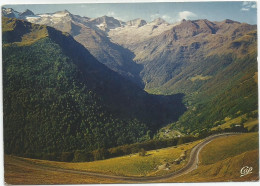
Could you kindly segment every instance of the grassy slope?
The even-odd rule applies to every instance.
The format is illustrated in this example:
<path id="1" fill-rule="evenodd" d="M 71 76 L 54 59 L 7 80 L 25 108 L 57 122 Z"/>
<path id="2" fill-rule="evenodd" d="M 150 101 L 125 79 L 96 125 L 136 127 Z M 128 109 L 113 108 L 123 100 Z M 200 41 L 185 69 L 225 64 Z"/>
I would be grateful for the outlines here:
<path id="1" fill-rule="evenodd" d="M 195 170 L 188 174 L 177 178 L 173 180 L 169 178 L 168 182 L 197 182 L 220 181 L 252 181 L 258 179 L 258 169 L 259 171 L 258 163 L 259 159 L 258 144 L 258 133 L 250 133 L 237 136 L 231 136 L 227 138 L 221 138 L 214 141 L 208 144 L 201 152 L 200 161 L 201 161 L 199 167 Z M 253 167 L 252 174 L 247 175 L 243 177 L 240 177 L 240 169 L 245 166 Z"/>
<path id="2" fill-rule="evenodd" d="M 258 134 L 256 133 L 249 133 L 247 134 L 246 134 L 235 136 L 220 139 L 208 144 L 202 151 L 200 157 L 203 165 L 205 165 L 212 164 L 225 159 L 233 156 L 238 155 L 247 151 L 249 151 L 257 149 L 258 145 Z"/>
<path id="3" fill-rule="evenodd" d="M 223 129 L 228 128 L 230 128 L 232 124 L 240 124 L 242 120 L 246 118 L 246 114 L 244 114 L 242 115 L 232 119 L 229 118 L 225 118 L 225 123 L 222 124 L 218 126 L 212 128 L 211 130 L 217 130 L 219 128 Z M 251 129 L 256 125 L 258 125 L 258 118 L 252 118 L 248 119 L 245 123 L 244 121 L 244 126 L 246 129 L 247 127 L 249 131 Z"/>
<path id="4" fill-rule="evenodd" d="M 228 121 L 225 123 L 217 127 L 212 128 L 212 130 L 215 130 L 219 128 L 223 129 L 228 128 L 230 128 L 232 124 L 239 124 L 242 118 L 241 116 L 238 117 Z M 259 123 L 258 119 L 250 119 L 250 120 L 244 123 L 244 127 L 249 129 L 249 130 L 255 126 L 256 125 L 258 125 L 258 121 Z"/>
<path id="5" fill-rule="evenodd" d="M 203 165 L 201 166 L 196 170 L 186 175 L 177 178 L 173 180 L 170 179 L 166 181 L 168 182 L 221 182 L 226 181 L 224 182 L 231 181 L 254 181 L 259 179 L 258 174 L 259 167 L 258 166 L 258 158 L 259 154 L 258 150 L 252 150 L 254 151 L 249 151 L 236 156 L 232 157 L 226 159 L 210 165 Z M 247 175 L 243 177 L 240 177 L 240 171 L 242 167 L 243 167 L 246 166 L 253 167 L 253 171 L 252 174 Z"/>
<path id="6" fill-rule="evenodd" d="M 174 179 L 169 179 L 164 182 L 199 182 L 222 181 L 251 181 L 258 180 L 258 160 L 259 156 L 258 147 L 258 133 L 249 133 L 236 136 L 230 136 L 226 138 L 217 139 L 210 143 L 201 151 L 200 164 L 198 168 L 192 172 Z M 128 156 L 93 162 L 83 163 L 69 163 L 55 162 L 40 160 L 27 159 L 29 162 L 70 169 L 86 170 L 110 174 L 125 175 L 155 175 L 156 171 L 152 168 L 157 165 L 159 165 L 166 162 L 164 160 L 169 161 L 173 160 L 181 154 L 183 150 L 189 149 L 198 142 L 192 143 L 193 144 L 179 146 L 178 148 L 168 148 L 157 151 L 149 151 L 147 157 L 140 157 L 136 155 Z M 20 184 L 39 184 L 62 183 L 116 183 L 116 181 L 84 176 L 55 172 L 51 171 L 35 170 L 33 164 L 29 167 L 22 164 L 18 164 L 8 155 L 5 159 L 5 179 L 7 183 Z M 245 166 L 253 167 L 253 173 L 240 178 L 240 169 Z M 160 171 L 156 174 L 163 174 L 169 171 Z M 183 163 L 177 168 L 179 168 L 185 164 Z"/>
<path id="7" fill-rule="evenodd" d="M 249 129 L 247 130 L 250 130 L 257 125 L 259 125 L 259 123 L 258 119 L 254 119 L 256 120 L 251 120 L 247 122 L 246 122 L 244 126 L 247 128 Z"/>
<path id="8" fill-rule="evenodd" d="M 5 170 L 4 174 L 5 178 L 5 183 L 8 184 L 13 184 L 17 185 L 22 184 L 30 184 L 34 185 L 39 184 L 43 185 L 52 184 L 75 184 L 98 183 L 122 183 L 122 181 L 112 180 L 111 180 L 107 178 L 100 178 L 84 175 L 60 172 L 53 171 L 41 169 L 38 168 L 33 165 L 28 166 L 28 164 L 19 162 L 16 161 L 16 159 L 9 156 L 5 156 Z"/>
<path id="9" fill-rule="evenodd" d="M 35 163 L 44 164 L 50 166 L 58 167 L 68 169 L 72 169 L 90 171 L 97 172 L 114 175 L 137 176 L 141 176 L 162 175 L 179 169 L 185 165 L 186 161 L 183 161 L 181 164 L 172 166 L 169 171 L 163 170 L 159 170 L 155 169 L 160 165 L 164 164 L 167 162 L 171 162 L 180 157 L 183 152 L 190 149 L 198 143 L 200 142 L 198 141 L 195 142 L 181 145 L 175 148 L 173 147 L 157 150 L 148 151 L 146 156 L 142 157 L 136 154 L 121 157 L 98 161 L 82 163 L 71 163 L 48 161 L 42 160 L 26 159 Z"/>

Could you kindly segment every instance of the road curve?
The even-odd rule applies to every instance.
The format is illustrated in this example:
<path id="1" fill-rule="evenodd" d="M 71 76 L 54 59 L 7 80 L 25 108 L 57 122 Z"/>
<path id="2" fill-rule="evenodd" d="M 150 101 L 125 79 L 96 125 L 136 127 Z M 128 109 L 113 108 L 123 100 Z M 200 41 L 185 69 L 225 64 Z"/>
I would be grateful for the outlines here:
<path id="1" fill-rule="evenodd" d="M 21 161 L 33 164 L 40 169 L 43 169 L 53 171 L 57 171 L 67 173 L 71 173 L 84 175 L 95 176 L 103 178 L 115 179 L 119 180 L 135 182 L 140 182 L 159 181 L 164 180 L 170 178 L 175 178 L 182 175 L 186 174 L 192 171 L 193 170 L 197 169 L 199 161 L 199 154 L 203 147 L 209 143 L 213 140 L 217 138 L 241 134 L 239 133 L 222 133 L 224 134 L 219 134 L 210 136 L 206 138 L 200 143 L 193 147 L 190 153 L 189 159 L 187 164 L 181 169 L 175 172 L 167 174 L 162 176 L 136 177 L 124 176 L 108 175 L 100 173 L 90 172 L 77 170 L 67 169 L 58 168 L 40 164 L 30 162 L 19 158 L 19 160 L 17 159 L 15 160 Z"/>

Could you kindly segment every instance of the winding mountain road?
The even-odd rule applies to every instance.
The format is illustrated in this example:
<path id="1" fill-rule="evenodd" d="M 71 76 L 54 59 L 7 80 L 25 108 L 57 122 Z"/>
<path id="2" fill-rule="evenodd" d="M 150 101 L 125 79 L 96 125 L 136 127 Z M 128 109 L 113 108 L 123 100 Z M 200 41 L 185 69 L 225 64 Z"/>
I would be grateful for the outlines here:
<path id="1" fill-rule="evenodd" d="M 112 175 L 108 175 L 100 173 L 91 172 L 76 170 L 66 169 L 53 167 L 45 165 L 34 163 L 28 161 L 23 159 L 17 158 L 16 161 L 23 161 L 23 163 L 33 164 L 35 168 L 53 171 L 57 171 L 67 173 L 80 174 L 82 175 L 95 176 L 103 178 L 113 179 L 125 181 L 138 182 L 145 182 L 160 181 L 171 178 L 171 179 L 188 173 L 196 169 L 197 169 L 199 161 L 199 154 L 203 147 L 209 143 L 213 140 L 217 138 L 230 136 L 233 135 L 237 135 L 241 133 L 225 133 L 223 134 L 219 134 L 210 136 L 206 138 L 200 143 L 193 147 L 190 153 L 189 159 L 187 164 L 181 169 L 175 172 L 167 174 L 168 175 L 158 176 L 140 177 L 120 176 Z"/>

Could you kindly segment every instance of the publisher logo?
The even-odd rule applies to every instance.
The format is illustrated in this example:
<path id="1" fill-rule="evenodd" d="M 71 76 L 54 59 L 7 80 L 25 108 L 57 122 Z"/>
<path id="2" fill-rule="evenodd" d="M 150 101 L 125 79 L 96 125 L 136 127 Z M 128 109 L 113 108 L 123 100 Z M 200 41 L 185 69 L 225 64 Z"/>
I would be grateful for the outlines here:
<path id="1" fill-rule="evenodd" d="M 244 167 L 240 170 L 241 176 L 239 177 L 245 176 L 252 173 L 253 167 L 250 167 L 246 166 Z"/>

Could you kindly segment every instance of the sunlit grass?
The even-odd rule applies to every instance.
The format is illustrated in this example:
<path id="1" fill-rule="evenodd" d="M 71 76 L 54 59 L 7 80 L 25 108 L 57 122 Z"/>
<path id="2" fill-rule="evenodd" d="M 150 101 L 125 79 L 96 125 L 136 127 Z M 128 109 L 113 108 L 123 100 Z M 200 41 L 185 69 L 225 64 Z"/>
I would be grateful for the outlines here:
<path id="1" fill-rule="evenodd" d="M 167 180 L 167 182 L 204 182 L 235 181 L 253 181 L 259 179 L 258 170 L 259 172 L 259 161 L 258 138 L 258 133 L 247 133 L 247 134 L 225 137 L 227 138 L 220 138 L 213 141 L 206 145 L 201 152 L 200 159 L 200 163 L 197 169 L 185 175 L 181 176 L 177 178 Z M 253 169 L 252 173 L 246 176 L 240 177 L 240 170 L 245 166 L 252 167 Z"/>
<path id="2" fill-rule="evenodd" d="M 245 123 L 244 126 L 246 128 L 249 130 L 250 130 L 257 125 L 258 125 L 259 122 L 258 119 L 253 119 L 255 120 L 251 120 Z"/>
<path id="3" fill-rule="evenodd" d="M 198 169 L 195 170 L 187 174 L 174 179 L 170 179 L 166 181 L 168 182 L 221 182 L 226 181 L 224 182 L 231 181 L 254 181 L 259 179 L 258 172 L 259 168 L 258 163 L 259 154 L 258 150 L 255 150 L 251 151 L 245 152 L 236 156 L 227 158 L 216 163 L 208 165 L 199 165 Z M 253 167 L 253 169 L 252 173 L 242 177 L 240 177 L 240 170 L 245 166 Z"/>
<path id="4" fill-rule="evenodd" d="M 246 118 L 246 114 L 244 114 L 242 115 L 232 119 L 227 120 L 226 118 L 225 123 L 219 126 L 214 127 L 210 130 L 217 130 L 219 128 L 221 129 L 230 128 L 232 124 L 240 124 L 244 117 L 245 118 Z M 244 123 L 244 127 L 247 128 L 249 129 L 247 130 L 249 130 L 255 126 L 256 125 L 258 125 L 258 120 L 257 118 L 253 118 L 251 119 L 250 119 Z"/>
<path id="5" fill-rule="evenodd" d="M 259 139 L 258 137 L 258 133 L 249 133 L 245 134 L 233 136 L 232 136 L 215 140 L 210 143 L 201 151 L 200 155 L 201 163 L 205 165 L 210 164 L 212 164 L 230 157 L 249 151 L 253 150 L 258 149 L 258 143 Z"/>
<path id="6" fill-rule="evenodd" d="M 27 33 L 28 34 L 23 35 L 22 40 L 23 41 L 18 44 L 20 46 L 26 45 L 29 45 L 43 38 L 48 36 L 48 32 L 46 28 L 46 26 L 38 25 L 36 25 L 32 24 L 32 27 L 31 32 Z"/>
<path id="7" fill-rule="evenodd" d="M 197 75 L 193 77 L 189 80 L 191 80 L 193 82 L 197 80 L 207 80 L 212 78 L 212 76 L 205 76 L 201 75 Z"/>
<path id="8" fill-rule="evenodd" d="M 23 184 L 37 185 L 39 184 L 43 185 L 52 184 L 76 184 L 99 183 L 124 183 L 124 181 L 105 178 L 96 177 L 92 176 L 76 174 L 62 172 L 46 170 L 47 169 L 42 169 L 38 167 L 35 167 L 35 165 L 26 163 L 27 162 L 18 161 L 14 158 L 9 156 L 5 156 L 5 165 L 4 174 L 5 182 L 8 184 L 22 185 Z"/>
<path id="9" fill-rule="evenodd" d="M 198 141 L 195 142 L 181 145 L 177 147 L 173 147 L 157 150 L 148 151 L 146 156 L 139 156 L 138 154 L 134 154 L 110 159 L 91 162 L 77 163 L 69 163 L 49 161 L 28 159 L 30 161 L 42 164 L 68 169 L 73 169 L 87 171 L 97 172 L 114 175 L 133 176 L 142 176 L 161 175 L 169 173 L 177 170 L 181 168 L 187 163 L 187 159 L 180 164 L 171 166 L 170 170 L 157 170 L 157 167 L 163 164 L 172 162 L 178 158 L 184 151 L 189 150 L 200 142 Z"/>
<path id="10" fill-rule="evenodd" d="M 258 149 L 258 133 L 248 133 L 240 135 L 232 136 L 217 139 L 211 142 L 202 149 L 200 159 L 200 163 L 197 169 L 187 174 L 173 179 L 163 180 L 163 182 L 186 182 L 231 181 L 250 181 L 258 179 L 258 160 L 259 156 Z M 72 163 L 56 162 L 41 160 L 26 159 L 27 161 L 39 164 L 47 165 L 47 166 L 90 171 L 110 174 L 139 176 L 144 175 L 161 175 L 175 170 L 163 171 L 159 172 L 153 169 L 153 167 L 175 159 L 185 150 L 190 149 L 199 142 L 199 141 L 188 144 L 186 144 L 176 147 L 177 148 L 172 147 L 159 150 L 148 151 L 147 156 L 143 157 L 136 155 L 131 155 L 99 161 L 82 163 Z M 40 168 L 35 169 L 33 163 L 26 166 L 26 162 L 22 163 L 15 162 L 13 158 L 8 156 L 5 159 L 5 179 L 7 183 L 14 184 L 68 184 L 72 183 L 76 184 L 85 183 L 122 183 L 122 181 L 118 180 L 101 179 L 101 178 L 82 175 L 45 170 Z M 240 178 L 240 169 L 245 166 L 253 167 L 252 174 Z M 178 167 L 184 166 L 185 162 Z"/>

